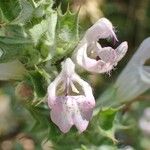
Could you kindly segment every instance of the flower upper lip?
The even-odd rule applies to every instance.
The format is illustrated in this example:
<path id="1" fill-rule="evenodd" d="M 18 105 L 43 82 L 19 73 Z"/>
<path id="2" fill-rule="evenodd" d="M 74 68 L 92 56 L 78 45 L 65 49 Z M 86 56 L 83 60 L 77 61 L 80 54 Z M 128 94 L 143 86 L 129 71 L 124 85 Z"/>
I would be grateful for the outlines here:
<path id="1" fill-rule="evenodd" d="M 89 43 L 94 41 L 94 42 L 99 40 L 100 39 L 105 39 L 112 38 L 116 41 L 118 41 L 117 37 L 114 31 L 114 27 L 113 26 L 109 20 L 105 18 L 102 18 L 96 22 L 93 26 L 88 29 L 84 37 Z"/>

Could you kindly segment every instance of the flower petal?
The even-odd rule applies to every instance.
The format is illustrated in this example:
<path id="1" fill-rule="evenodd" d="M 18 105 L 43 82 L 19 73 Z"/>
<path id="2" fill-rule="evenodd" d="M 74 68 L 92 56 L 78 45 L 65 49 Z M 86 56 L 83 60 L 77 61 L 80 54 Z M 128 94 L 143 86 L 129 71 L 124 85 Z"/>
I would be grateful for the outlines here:
<path id="1" fill-rule="evenodd" d="M 94 107 L 95 107 L 95 100 L 93 95 L 92 90 L 89 84 L 83 80 L 76 74 L 75 73 L 73 80 L 74 80 L 80 84 L 84 93 L 85 96 L 79 95 L 81 96 L 74 96 L 74 98 L 77 104 L 78 109 L 75 114 L 74 117 L 74 123 L 80 132 L 82 132 L 87 128 L 89 120 L 91 119 Z"/>
<path id="2" fill-rule="evenodd" d="M 105 61 L 99 60 L 97 62 L 97 60 L 89 58 L 87 55 L 87 51 L 86 53 L 87 48 L 87 44 L 85 44 L 81 47 L 80 48 L 78 51 L 77 56 L 76 60 L 77 58 L 77 63 L 85 69 L 91 72 L 100 73 L 108 72 L 109 71 L 113 68 L 113 64 L 104 62 Z M 114 55 L 113 56 L 114 58 Z"/>
<path id="3" fill-rule="evenodd" d="M 150 70 L 148 66 L 144 66 L 145 61 L 149 58 L 150 58 L 150 38 L 146 38 L 142 43 L 125 68 L 119 76 L 115 84 L 117 88 L 117 99 L 120 100 L 124 100 L 124 101 L 133 99 L 145 92 L 146 90 L 150 88 Z"/>
<path id="4" fill-rule="evenodd" d="M 82 131 L 86 130 L 87 127 L 89 122 L 89 119 L 86 119 L 84 116 L 86 115 L 83 113 L 83 109 L 84 110 L 86 109 L 84 108 L 81 109 L 79 103 L 79 101 L 83 101 L 84 103 L 86 101 L 86 97 L 81 95 L 77 96 L 68 96 L 68 102 L 69 100 L 71 104 L 69 108 L 70 113 L 72 113 L 73 124 L 76 126 L 79 131 L 79 133 L 84 132 Z M 93 112 L 93 107 L 92 110 Z M 92 116 L 92 111 L 91 114 Z"/>
<path id="5" fill-rule="evenodd" d="M 113 69 L 113 64 L 112 64 L 108 62 L 109 63 L 102 61 L 104 60 L 98 60 L 98 61 L 94 59 L 89 58 L 86 53 L 86 52 L 85 50 L 83 57 L 83 61 L 82 68 L 83 66 L 86 70 L 97 73 L 102 73 L 107 72 Z"/>
<path id="6" fill-rule="evenodd" d="M 52 121 L 56 124 L 63 133 L 65 133 L 69 131 L 73 124 L 72 117 L 72 111 L 71 109 L 73 108 L 69 107 L 68 102 L 69 97 L 65 96 L 63 97 L 57 97 L 57 98 L 54 105 L 53 106 L 50 114 L 51 116 Z"/>
<path id="7" fill-rule="evenodd" d="M 117 59 L 116 62 L 120 61 L 125 55 L 127 51 L 128 47 L 128 45 L 126 41 L 124 42 L 123 42 L 117 47 L 115 51 L 116 51 L 117 55 Z"/>
<path id="8" fill-rule="evenodd" d="M 74 80 L 80 84 L 82 88 L 82 89 L 84 92 L 84 94 L 86 98 L 87 99 L 83 101 L 87 102 L 90 106 L 92 108 L 96 107 L 95 106 L 95 99 L 92 92 L 91 86 L 77 75 L 76 73 L 74 76 L 74 79 L 72 80 Z M 82 99 L 78 99 L 78 101 L 81 100 L 82 102 Z"/>
<path id="9" fill-rule="evenodd" d="M 50 108 L 52 108 L 54 103 L 56 100 L 56 90 L 57 86 L 61 81 L 61 75 L 58 75 L 56 79 L 52 82 L 50 84 L 48 87 L 48 104 Z"/>
<path id="10" fill-rule="evenodd" d="M 92 101 L 91 103 L 92 99 L 87 99 L 89 98 L 83 96 L 77 99 L 76 100 L 77 103 L 80 111 L 83 118 L 89 121 L 91 119 L 93 111 L 93 109 L 95 105 Z"/>
<path id="11" fill-rule="evenodd" d="M 117 41 L 118 41 L 115 33 L 113 30 L 113 26 L 111 22 L 107 19 L 106 18 L 102 18 L 98 20 L 93 26 L 88 29 L 85 35 L 85 37 L 90 44 L 92 41 L 98 41 L 98 39 L 102 39 L 112 37 Z"/>
<path id="12" fill-rule="evenodd" d="M 113 64 L 117 57 L 115 50 L 110 47 L 105 47 L 99 50 L 99 56 L 104 62 Z"/>
<path id="13" fill-rule="evenodd" d="M 71 75 L 74 74 L 75 70 L 75 65 L 70 58 L 67 58 L 62 64 L 62 74 L 64 74 L 64 76 L 69 77 L 73 76 Z"/>
<path id="14" fill-rule="evenodd" d="M 76 126 L 79 131 L 79 133 L 81 133 L 86 130 L 86 129 L 88 125 L 89 121 L 88 121 L 85 119 L 83 119 L 79 111 L 75 113 L 73 118 L 75 126 Z"/>

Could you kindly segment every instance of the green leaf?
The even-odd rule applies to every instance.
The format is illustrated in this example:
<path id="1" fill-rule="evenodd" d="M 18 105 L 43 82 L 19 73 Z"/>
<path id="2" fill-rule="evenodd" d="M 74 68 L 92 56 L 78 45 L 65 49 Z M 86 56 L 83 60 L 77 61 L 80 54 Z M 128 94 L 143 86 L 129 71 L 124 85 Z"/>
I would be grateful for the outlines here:
<path id="1" fill-rule="evenodd" d="M 27 35 L 24 28 L 22 26 L 18 25 L 6 25 L 2 27 L 3 28 L 0 28 L 4 30 L 4 34 L 0 36 L 3 36 L 11 38 L 27 38 Z"/>
<path id="2" fill-rule="evenodd" d="M 42 105 L 35 106 L 30 103 L 27 106 L 26 104 L 26 109 L 28 110 L 31 115 L 33 119 L 34 120 L 30 120 L 29 124 L 27 124 L 31 127 L 27 129 L 28 131 L 28 132 L 32 133 L 32 137 L 34 134 L 35 138 L 39 141 L 37 141 L 39 144 L 40 146 L 41 142 L 42 141 L 48 139 L 50 128 L 51 121 L 50 120 L 49 110 L 47 106 L 44 104 L 40 104 Z M 31 126 L 31 121 L 34 123 Z"/>
<path id="3" fill-rule="evenodd" d="M 107 130 L 111 129 L 113 126 L 114 121 L 116 114 L 118 110 L 119 109 L 109 108 L 102 108 L 104 109 L 100 110 L 99 115 L 99 119 L 100 117 L 99 121 L 99 125 L 100 125 L 102 129 Z"/>
<path id="4" fill-rule="evenodd" d="M 0 48 L 2 52 L 3 50 L 3 53 L 1 57 L 0 58 L 0 63 L 8 62 L 13 60 L 16 59 L 20 59 L 23 54 L 24 50 L 25 52 L 28 47 L 28 44 L 25 45 L 25 43 L 23 44 L 19 43 L 17 44 L 13 43 L 15 44 L 7 44 L 0 41 Z M 11 39 L 7 39 L 8 41 Z M 16 40 L 14 39 L 13 39 L 14 41 Z M 12 41 L 13 40 L 9 41 L 12 42 Z M 4 40 L 3 38 L 2 40 Z"/>
<path id="5" fill-rule="evenodd" d="M 46 91 L 44 85 L 45 87 L 44 82 L 45 84 L 45 79 L 39 71 L 32 71 L 31 73 L 30 71 L 30 76 L 29 76 L 35 91 L 37 98 L 41 98 L 45 96 L 46 95 Z"/>
<path id="6" fill-rule="evenodd" d="M 39 5 L 41 6 L 36 7 L 33 13 L 33 16 L 36 18 L 40 18 L 44 16 L 45 14 L 45 12 L 44 5 Z"/>
<path id="7" fill-rule="evenodd" d="M 0 37 L 0 42 L 4 43 L 5 44 L 13 44 L 11 45 L 18 44 L 30 44 L 33 42 L 29 39 L 23 38 L 18 38 L 4 37 Z"/>
<path id="8" fill-rule="evenodd" d="M 4 16 L 8 21 L 12 21 L 14 19 L 18 16 L 20 11 L 21 11 L 21 6 L 20 8 L 19 0 L 7 0 L 3 1 L 5 0 L 0 0 L 0 7 L 2 11 Z"/>
<path id="9" fill-rule="evenodd" d="M 24 0 L 20 0 L 19 2 L 21 7 L 21 10 L 19 14 L 11 23 L 12 24 L 24 24 L 31 19 L 33 11 L 33 7 L 32 6 L 28 1 Z"/>
<path id="10" fill-rule="evenodd" d="M 77 149 L 74 150 L 117 150 L 117 147 L 113 146 L 115 145 L 110 145 L 100 144 L 100 146 L 87 146 L 87 147 L 84 145 L 81 146 L 81 148 Z"/>
<path id="11" fill-rule="evenodd" d="M 34 27 L 33 25 L 33 29 L 32 27 L 29 31 L 32 38 L 35 44 L 36 45 L 43 34 L 47 31 L 48 25 L 47 20 L 42 20 L 38 25 L 37 23 Z"/>
<path id="12" fill-rule="evenodd" d="M 54 12 L 51 12 L 50 16 L 47 18 L 48 22 L 48 32 L 47 33 L 48 45 L 53 46 L 55 43 L 55 34 L 56 30 L 57 18 L 57 13 L 53 11 Z"/>
<path id="13" fill-rule="evenodd" d="M 1 8 L 0 9 L 0 25 L 4 23 L 5 22 L 7 22 L 7 19 L 5 18 Z"/>
<path id="14" fill-rule="evenodd" d="M 0 36 L 0 48 L 3 53 L 3 54 L 0 59 L 0 62 L 7 62 L 15 59 L 19 59 L 26 64 L 32 66 L 38 63 L 41 60 L 39 59 L 40 55 L 39 52 L 34 47 L 32 39 L 28 36 L 23 27 L 18 25 L 8 25 L 3 27 L 3 34 L 4 35 Z"/>
<path id="15" fill-rule="evenodd" d="M 43 35 L 44 34 L 46 34 L 46 40 L 45 38 L 46 44 L 50 46 L 54 44 L 55 36 L 55 31 L 57 20 L 57 13 L 55 12 L 51 12 L 51 13 L 46 19 L 41 21 L 40 23 L 35 25 L 34 27 L 29 30 L 31 36 L 36 46 L 39 40 Z"/>
<path id="16" fill-rule="evenodd" d="M 31 129 L 32 133 L 35 132 L 38 136 L 39 138 L 46 139 L 54 140 L 56 143 L 56 139 L 61 135 L 61 133 L 56 126 L 50 119 L 50 111 L 46 104 L 41 104 L 37 106 L 34 106 L 30 104 L 26 106 L 28 107 L 27 108 L 30 113 L 34 119 L 35 121 L 35 122 Z"/>
<path id="17" fill-rule="evenodd" d="M 61 40 L 60 44 L 62 42 L 67 43 L 65 42 L 69 43 L 72 42 L 70 41 L 75 42 L 75 40 L 79 40 L 78 33 L 78 13 L 72 13 L 68 10 L 63 16 L 59 11 L 58 14 L 58 20 L 56 32 L 57 33 L 57 37 L 58 39 L 56 40 Z"/>
<path id="18" fill-rule="evenodd" d="M 66 12 L 69 6 L 69 2 L 72 0 L 61 0 L 63 1 L 59 0 L 55 0 L 54 2 L 55 2 L 53 6 L 55 8 L 56 8 L 60 7 L 63 14 Z"/>
<path id="19" fill-rule="evenodd" d="M 72 13 L 68 10 L 63 16 L 59 11 L 58 14 L 58 20 L 56 28 L 56 35 L 55 40 L 56 38 L 56 52 L 54 56 L 51 61 L 52 62 L 52 66 L 53 65 L 61 64 L 59 63 L 67 57 L 71 57 L 70 56 L 74 50 L 79 40 L 78 31 L 78 13 Z"/>
<path id="20" fill-rule="evenodd" d="M 43 130 L 47 130 L 49 126 L 50 122 L 49 115 L 49 111 L 47 107 L 44 106 L 46 105 L 41 105 L 37 106 L 29 105 L 27 108 L 30 112 L 32 116 L 35 120 L 35 123 L 33 127 L 33 130 L 37 130 L 41 128 Z"/>
<path id="21" fill-rule="evenodd" d="M 96 117 L 98 118 L 99 130 L 101 134 L 105 137 L 109 138 L 110 139 L 115 143 L 118 141 L 115 138 L 115 133 L 117 126 L 115 120 L 116 120 L 117 112 L 119 111 L 119 107 L 118 109 L 116 108 L 102 108 L 104 109 L 100 110 Z"/>
<path id="22" fill-rule="evenodd" d="M 69 6 L 69 1 L 71 0 L 65 0 L 61 1 L 61 2 L 60 6 L 61 4 L 61 9 L 64 14 L 67 10 Z"/>

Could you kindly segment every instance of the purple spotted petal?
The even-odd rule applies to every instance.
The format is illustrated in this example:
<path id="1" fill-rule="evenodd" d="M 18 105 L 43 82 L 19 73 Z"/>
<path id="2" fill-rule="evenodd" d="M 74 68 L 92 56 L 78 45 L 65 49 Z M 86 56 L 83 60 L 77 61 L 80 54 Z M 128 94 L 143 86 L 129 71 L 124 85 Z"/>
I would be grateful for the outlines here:
<path id="1" fill-rule="evenodd" d="M 79 95 L 81 96 L 67 96 L 57 97 L 57 98 L 54 105 L 53 106 L 51 112 L 51 118 L 54 123 L 59 127 L 61 131 L 65 133 L 69 131 L 73 124 L 74 125 L 75 125 L 79 131 L 80 133 L 84 131 L 87 127 L 90 119 L 92 115 L 93 109 L 93 104 L 92 106 L 88 100 L 87 101 L 85 96 Z"/>
<path id="2" fill-rule="evenodd" d="M 103 61 L 107 63 L 107 62 L 111 64 L 113 64 L 117 57 L 117 55 L 115 51 L 115 50 L 110 47 L 104 47 L 106 48 L 102 48 L 99 52 L 99 56 L 101 59 Z"/>
<path id="3" fill-rule="evenodd" d="M 50 113 L 52 121 L 58 126 L 61 131 L 65 133 L 69 131 L 73 124 L 72 115 L 71 107 L 70 107 L 67 105 L 68 101 L 68 97 L 57 97 L 53 106 L 51 110 L 51 113 Z"/>

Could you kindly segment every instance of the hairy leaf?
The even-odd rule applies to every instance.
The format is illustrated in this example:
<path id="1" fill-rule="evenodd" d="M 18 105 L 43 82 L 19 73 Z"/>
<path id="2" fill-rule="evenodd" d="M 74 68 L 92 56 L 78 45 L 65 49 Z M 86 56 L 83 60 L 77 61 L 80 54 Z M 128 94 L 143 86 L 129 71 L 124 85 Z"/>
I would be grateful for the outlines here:
<path id="1" fill-rule="evenodd" d="M 18 16 L 20 11 L 21 11 L 21 7 L 19 3 L 19 0 L 7 0 L 3 1 L 5 0 L 0 0 L 0 7 L 3 13 L 3 14 L 8 21 L 12 21 L 14 19 Z"/>
<path id="2" fill-rule="evenodd" d="M 21 0 L 19 1 L 21 8 L 21 10 L 19 14 L 11 23 L 12 24 L 23 24 L 27 22 L 27 20 L 28 22 L 31 17 L 32 17 L 33 9 L 32 5 L 27 1 L 25 0 Z"/>

